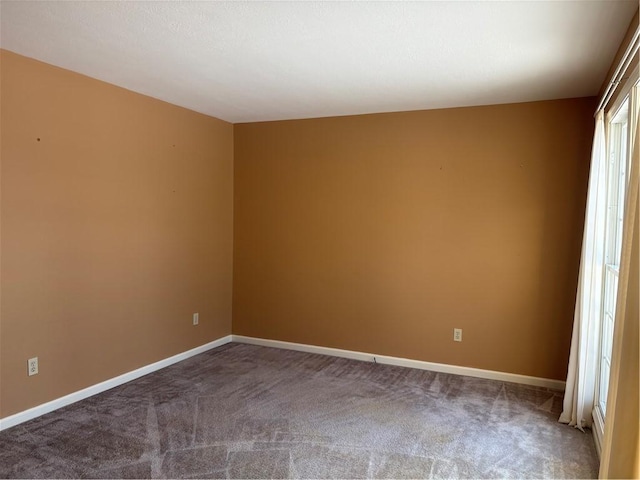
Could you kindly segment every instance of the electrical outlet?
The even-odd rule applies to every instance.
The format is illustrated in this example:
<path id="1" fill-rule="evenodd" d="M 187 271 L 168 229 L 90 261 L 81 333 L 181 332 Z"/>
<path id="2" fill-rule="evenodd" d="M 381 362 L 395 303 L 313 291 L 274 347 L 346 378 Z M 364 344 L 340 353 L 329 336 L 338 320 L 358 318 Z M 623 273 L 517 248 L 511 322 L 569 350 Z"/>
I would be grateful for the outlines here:
<path id="1" fill-rule="evenodd" d="M 462 329 L 456 328 L 454 328 L 454 331 L 453 340 L 457 342 L 461 342 L 462 340 Z"/>
<path id="2" fill-rule="evenodd" d="M 194 326 L 199 324 L 199 313 L 194 313 L 193 316 L 193 324 Z"/>
<path id="3" fill-rule="evenodd" d="M 38 357 L 33 357 L 35 358 L 28 359 L 28 375 L 30 376 L 38 374 L 39 370 L 38 369 Z"/>

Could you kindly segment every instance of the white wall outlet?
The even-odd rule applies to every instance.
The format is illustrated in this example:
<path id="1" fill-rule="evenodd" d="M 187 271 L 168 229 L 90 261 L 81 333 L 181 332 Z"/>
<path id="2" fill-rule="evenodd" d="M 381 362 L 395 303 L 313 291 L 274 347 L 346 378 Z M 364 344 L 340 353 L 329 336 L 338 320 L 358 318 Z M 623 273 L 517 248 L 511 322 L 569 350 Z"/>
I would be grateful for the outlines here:
<path id="1" fill-rule="evenodd" d="M 30 376 L 38 374 L 39 370 L 38 369 L 38 357 L 33 357 L 35 358 L 28 359 L 28 375 Z"/>
<path id="2" fill-rule="evenodd" d="M 462 340 L 462 329 L 456 328 L 454 328 L 453 340 L 457 342 L 461 342 Z"/>
<path id="3" fill-rule="evenodd" d="M 193 316 L 193 324 L 194 326 L 199 324 L 199 313 L 194 313 Z"/>

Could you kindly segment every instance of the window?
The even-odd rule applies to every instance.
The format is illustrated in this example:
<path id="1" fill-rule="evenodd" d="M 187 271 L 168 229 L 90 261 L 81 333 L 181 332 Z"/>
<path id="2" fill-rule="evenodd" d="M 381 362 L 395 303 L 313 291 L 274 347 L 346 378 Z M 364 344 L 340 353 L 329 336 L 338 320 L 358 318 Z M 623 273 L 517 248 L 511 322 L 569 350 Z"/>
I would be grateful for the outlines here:
<path id="1" fill-rule="evenodd" d="M 638 83 L 613 107 L 607 116 L 606 134 L 607 140 L 606 153 L 607 157 L 606 174 L 606 210 L 604 244 L 603 286 L 602 307 L 600 322 L 599 367 L 593 416 L 596 435 L 602 440 L 607 408 L 607 401 L 611 363 L 618 283 L 622 242 L 622 231 L 626 188 L 629 178 L 630 153 L 632 146 L 632 127 L 629 123 L 630 113 L 638 110 Z"/>
<path id="2" fill-rule="evenodd" d="M 596 407 L 603 419 L 605 418 L 613 339 L 613 331 L 616 303 L 622 235 L 623 210 L 625 189 L 627 181 L 628 124 L 628 109 L 629 99 L 627 98 L 608 124 L 607 165 L 607 199 L 605 245 L 604 285 L 603 306 L 601 320 L 600 367 L 599 384 Z"/>

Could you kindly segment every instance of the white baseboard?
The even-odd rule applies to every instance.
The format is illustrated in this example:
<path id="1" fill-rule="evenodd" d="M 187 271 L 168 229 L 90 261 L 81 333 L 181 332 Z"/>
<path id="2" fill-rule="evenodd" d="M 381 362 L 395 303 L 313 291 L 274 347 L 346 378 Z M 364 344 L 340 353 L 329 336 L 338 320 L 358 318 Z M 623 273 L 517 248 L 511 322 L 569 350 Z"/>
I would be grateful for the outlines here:
<path id="1" fill-rule="evenodd" d="M 314 353 L 370 362 L 374 360 L 378 363 L 459 375 L 530 385 L 565 391 L 565 382 L 557 380 L 474 368 L 443 364 L 361 352 L 289 342 L 236 335 L 232 335 L 234 343 L 235 342 L 300 351 L 310 353 Z"/>
<path id="2" fill-rule="evenodd" d="M 0 419 L 0 431 L 14 426 L 79 401 L 136 379 L 196 355 L 231 342 L 232 340 L 232 335 L 231 334 L 190 350 L 142 367 L 102 382 L 64 396 L 59 398 L 7 417 Z"/>
<path id="3" fill-rule="evenodd" d="M 594 408 L 592 415 L 592 423 L 591 428 L 594 441 L 599 460 L 601 459 L 602 451 L 602 446 L 604 434 L 604 420 L 598 408 Z"/>
<path id="4" fill-rule="evenodd" d="M 592 435 L 594 439 L 594 443 L 596 447 L 596 450 L 598 455 L 598 459 L 601 460 L 602 452 L 602 448 L 600 435 L 598 433 L 595 428 L 592 428 Z"/>
<path id="5" fill-rule="evenodd" d="M 558 390 L 564 390 L 566 382 L 556 380 L 473 368 L 407 359 L 403 358 L 325 347 L 236 335 L 228 335 L 206 344 L 126 373 L 59 398 L 4 418 L 0 419 L 0 431 L 4 430 L 76 402 L 131 381 L 196 355 L 231 342 L 235 342 L 321 354 L 369 362 L 375 359 L 377 363 L 489 379 L 550 388 Z"/>

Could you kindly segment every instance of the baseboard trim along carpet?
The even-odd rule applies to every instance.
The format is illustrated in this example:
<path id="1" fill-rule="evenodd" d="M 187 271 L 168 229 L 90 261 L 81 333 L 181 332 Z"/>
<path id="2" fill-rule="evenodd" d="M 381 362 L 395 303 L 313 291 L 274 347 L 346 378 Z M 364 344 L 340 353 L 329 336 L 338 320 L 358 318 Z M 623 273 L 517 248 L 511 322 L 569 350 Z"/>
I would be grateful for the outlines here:
<path id="1" fill-rule="evenodd" d="M 495 380 L 548 388 L 564 391 L 566 382 L 557 380 L 496 371 L 429 362 L 382 355 L 311 345 L 274 340 L 237 335 L 232 335 L 234 342 L 293 350 L 310 353 L 314 353 L 370 362 L 376 361 L 377 363 L 432 371 Z"/>
<path id="2" fill-rule="evenodd" d="M 136 379 L 191 357 L 212 349 L 226 344 L 232 342 L 232 335 L 228 335 L 203 345 L 126 373 L 59 398 L 4 418 L 0 419 L 0 431 L 4 430 L 71 404 L 87 398 Z"/>
<path id="3" fill-rule="evenodd" d="M 376 361 L 377 363 L 459 375 L 523 384 L 560 390 L 564 390 L 565 382 L 556 380 L 488 370 L 422 361 L 396 357 L 304 344 L 237 335 L 228 335 L 206 344 L 126 373 L 10 416 L 0 419 L 0 431 L 1 431 L 100 393 L 161 369 L 196 355 L 231 342 L 235 342 L 277 348 L 320 354 L 369 362 Z"/>

